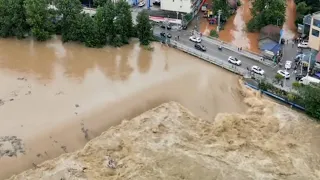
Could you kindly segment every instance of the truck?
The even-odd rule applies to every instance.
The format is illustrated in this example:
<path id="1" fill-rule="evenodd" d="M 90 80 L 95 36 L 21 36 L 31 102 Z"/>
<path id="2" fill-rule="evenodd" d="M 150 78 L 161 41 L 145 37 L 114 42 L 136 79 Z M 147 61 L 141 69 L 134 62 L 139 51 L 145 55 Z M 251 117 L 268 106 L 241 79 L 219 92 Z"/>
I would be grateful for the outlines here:
<path id="1" fill-rule="evenodd" d="M 306 85 L 309 85 L 311 83 L 316 83 L 316 84 L 320 83 L 320 79 L 315 78 L 310 76 L 306 76 L 302 78 L 299 80 L 299 83 Z"/>

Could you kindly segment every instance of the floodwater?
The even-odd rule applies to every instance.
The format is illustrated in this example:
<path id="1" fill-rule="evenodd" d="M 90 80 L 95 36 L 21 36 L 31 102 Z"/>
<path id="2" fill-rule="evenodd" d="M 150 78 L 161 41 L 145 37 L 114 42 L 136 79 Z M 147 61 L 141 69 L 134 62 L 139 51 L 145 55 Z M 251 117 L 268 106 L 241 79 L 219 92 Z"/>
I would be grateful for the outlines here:
<path id="1" fill-rule="evenodd" d="M 118 124 L 124 119 L 129 119 L 149 109 L 171 100 L 179 102 L 196 114 L 206 120 L 213 120 L 217 113 L 243 112 L 247 109 L 238 90 L 238 77 L 224 70 L 176 50 L 154 43 L 154 52 L 141 49 L 136 41 L 129 45 L 119 48 L 90 49 L 74 43 L 62 44 L 58 37 L 50 41 L 42 43 L 26 40 L 0 39 L 0 80 L 1 84 L 0 93 L 0 179 L 34 166 L 42 161 L 53 158 L 65 152 L 69 152 L 79 149 L 89 140 L 99 135 L 109 127 Z"/>
<path id="2" fill-rule="evenodd" d="M 259 40 L 259 33 L 252 33 L 246 32 L 246 25 L 252 17 L 250 10 L 252 8 L 252 4 L 250 0 L 241 0 L 241 6 L 239 7 L 234 15 L 230 17 L 225 25 L 223 30 L 220 31 L 219 35 L 219 39 L 232 44 L 236 46 L 244 48 L 256 53 L 260 53 L 258 42 Z M 287 0 L 286 15 L 286 21 L 283 26 L 284 33 L 283 38 L 288 39 L 288 40 L 293 39 L 296 33 L 295 19 L 296 15 L 296 8 L 294 0 Z M 207 19 L 201 17 L 200 25 L 200 29 L 205 35 L 209 35 L 211 30 L 216 30 L 216 25 L 209 25 Z M 208 3 L 212 2 L 209 0 Z"/>

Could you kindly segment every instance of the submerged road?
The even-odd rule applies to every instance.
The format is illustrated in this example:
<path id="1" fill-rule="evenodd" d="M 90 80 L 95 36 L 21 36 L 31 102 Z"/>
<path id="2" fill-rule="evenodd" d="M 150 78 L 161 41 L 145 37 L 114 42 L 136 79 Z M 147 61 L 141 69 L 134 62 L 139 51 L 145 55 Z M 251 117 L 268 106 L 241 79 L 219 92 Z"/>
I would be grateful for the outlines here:
<path id="1" fill-rule="evenodd" d="M 203 44 L 207 49 L 208 50 L 204 53 L 216 58 L 219 60 L 225 61 L 227 62 L 229 56 L 232 56 L 237 58 L 242 61 L 242 63 L 241 67 L 245 69 L 248 67 L 250 68 L 255 65 L 260 67 L 261 68 L 265 71 L 265 75 L 267 78 L 274 79 L 275 75 L 276 75 L 278 70 L 279 70 L 278 66 L 274 67 L 273 67 L 266 65 L 255 59 L 249 58 L 237 52 L 223 48 L 223 50 L 222 51 L 218 50 L 218 44 L 214 43 L 213 41 L 207 40 L 206 39 L 208 38 L 203 38 L 201 44 Z M 190 41 L 189 39 L 190 35 L 190 31 L 183 31 L 168 30 L 168 31 L 172 36 L 172 38 L 179 35 L 179 42 L 188 47 L 193 48 L 195 43 Z M 286 86 L 291 87 L 293 81 L 294 82 L 295 81 L 295 77 L 291 69 L 290 74 L 291 72 L 291 77 L 283 84 Z M 157 26 L 155 26 L 154 30 L 154 34 L 159 36 L 160 32 L 164 31 L 165 30 Z"/>

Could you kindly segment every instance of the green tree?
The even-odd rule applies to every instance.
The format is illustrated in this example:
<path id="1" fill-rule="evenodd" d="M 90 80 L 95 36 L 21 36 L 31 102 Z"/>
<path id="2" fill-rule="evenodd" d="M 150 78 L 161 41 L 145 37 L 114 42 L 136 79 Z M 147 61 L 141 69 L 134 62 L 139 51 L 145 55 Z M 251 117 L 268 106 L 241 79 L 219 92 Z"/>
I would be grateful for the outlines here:
<path id="1" fill-rule="evenodd" d="M 120 36 L 121 40 L 122 43 L 127 44 L 130 37 L 132 37 L 133 33 L 133 25 L 131 12 L 129 4 L 125 1 L 124 0 L 120 0 L 115 4 L 116 16 L 116 30 Z"/>
<path id="2" fill-rule="evenodd" d="M 253 8 L 251 10 L 253 17 L 248 23 L 247 26 L 248 30 L 252 32 L 253 31 L 258 31 L 263 27 L 270 24 L 277 25 L 281 26 L 284 23 L 285 19 L 285 2 L 282 0 L 255 0 L 253 4 Z"/>
<path id="3" fill-rule="evenodd" d="M 93 3 L 94 7 L 99 7 L 100 6 L 101 7 L 107 4 L 108 3 L 106 2 L 110 0 L 94 0 Z"/>
<path id="4" fill-rule="evenodd" d="M 295 0 L 295 2 L 297 5 L 302 2 L 307 3 L 305 4 L 309 7 L 309 11 L 306 12 L 306 14 L 313 13 L 319 11 L 320 11 L 320 1 L 318 0 Z M 297 8 L 298 10 L 298 7 Z"/>
<path id="5" fill-rule="evenodd" d="M 78 0 L 56 0 L 56 5 L 58 9 L 59 14 L 62 17 L 60 21 L 62 40 L 63 42 L 72 41 L 79 41 L 80 39 L 77 28 L 77 21 L 82 17 L 78 15 L 82 12 L 82 6 L 80 1 Z"/>
<path id="6" fill-rule="evenodd" d="M 152 28 L 151 24 L 149 20 L 149 16 L 147 11 L 145 10 L 144 10 L 140 12 L 139 13 L 137 17 L 137 24 L 136 26 L 137 34 L 141 44 L 144 45 L 149 45 L 150 41 L 151 40 L 153 35 L 151 29 Z"/>
<path id="7" fill-rule="evenodd" d="M 77 15 L 76 24 L 77 22 L 76 28 L 77 26 L 77 31 L 76 33 L 78 37 L 78 41 L 82 42 L 88 47 L 100 47 L 104 45 L 105 44 L 100 44 L 100 42 L 97 35 L 97 25 L 92 17 L 88 14 L 84 13 L 81 13 Z"/>
<path id="8" fill-rule="evenodd" d="M 299 24 L 297 23 L 301 24 L 303 23 L 303 19 L 304 15 L 306 15 L 309 11 L 310 13 L 311 8 L 312 7 L 310 7 L 304 2 L 299 2 L 296 7 L 297 16 L 296 17 L 296 23 Z"/>
<path id="9" fill-rule="evenodd" d="M 221 15 L 226 17 L 227 18 L 231 15 L 230 10 L 231 10 L 230 6 L 228 2 L 228 0 L 213 0 L 212 2 L 213 4 L 212 9 L 214 14 L 218 14 L 218 11 L 221 10 Z"/>
<path id="10" fill-rule="evenodd" d="M 320 102 L 320 89 L 318 86 L 308 85 L 307 86 L 303 86 L 300 88 L 299 89 L 299 93 L 302 97 L 304 102 L 307 114 L 315 118 L 317 118 L 317 120 L 320 120 L 320 110 L 319 106 Z"/>
<path id="11" fill-rule="evenodd" d="M 27 20 L 27 22 L 31 28 L 31 32 L 32 34 L 37 40 L 42 41 L 49 39 L 51 34 L 54 33 L 54 25 L 52 19 L 52 14 L 49 13 L 51 12 L 48 8 L 48 0 L 25 0 L 25 5 Z"/>
<path id="12" fill-rule="evenodd" d="M 3 37 L 11 37 L 15 36 L 19 38 L 23 38 L 29 31 L 29 27 L 26 21 L 26 15 L 24 7 L 24 0 L 0 0 L 0 36 Z"/>

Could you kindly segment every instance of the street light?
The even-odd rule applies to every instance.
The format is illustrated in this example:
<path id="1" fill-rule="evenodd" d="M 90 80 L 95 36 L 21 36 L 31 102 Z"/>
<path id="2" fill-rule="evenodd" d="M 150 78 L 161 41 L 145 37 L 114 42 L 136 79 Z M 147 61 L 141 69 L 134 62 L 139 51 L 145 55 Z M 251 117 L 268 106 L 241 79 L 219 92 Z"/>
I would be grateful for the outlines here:
<path id="1" fill-rule="evenodd" d="M 307 72 L 307 76 L 309 76 L 310 66 L 311 62 L 311 58 L 312 54 L 310 49 L 309 61 L 308 64 Z"/>

